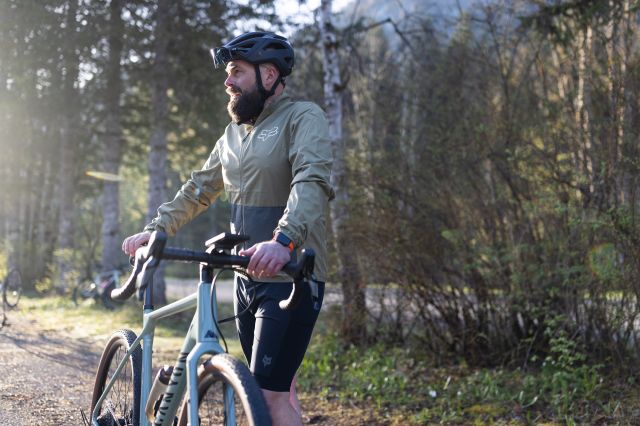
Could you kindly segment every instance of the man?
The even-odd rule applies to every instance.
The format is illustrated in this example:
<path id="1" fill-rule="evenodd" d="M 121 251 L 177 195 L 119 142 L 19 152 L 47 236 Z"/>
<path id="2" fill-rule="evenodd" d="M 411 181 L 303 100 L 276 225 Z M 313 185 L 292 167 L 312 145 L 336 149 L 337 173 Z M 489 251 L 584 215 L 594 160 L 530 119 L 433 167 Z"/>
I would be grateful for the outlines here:
<path id="1" fill-rule="evenodd" d="M 236 323 L 243 350 L 253 374 L 264 394 L 275 425 L 301 425 L 300 410 L 296 403 L 294 383 L 295 372 L 301 363 L 322 303 L 326 273 L 326 219 L 329 200 L 334 196 L 329 182 L 332 159 L 327 120 L 319 106 L 309 102 L 294 102 L 284 94 L 285 79 L 291 72 L 294 62 L 293 49 L 285 38 L 272 33 L 252 32 L 235 38 L 223 46 L 212 50 L 215 66 L 226 66 L 226 91 L 229 95 L 228 111 L 232 119 L 201 170 L 194 172 L 172 201 L 159 207 L 157 216 L 141 233 L 125 238 L 122 249 L 129 255 L 149 239 L 151 230 L 160 230 L 172 234 L 207 208 L 224 189 L 230 197 L 232 215 L 231 232 L 248 235 L 252 238 L 238 254 L 252 257 L 247 269 L 252 281 L 236 275 L 234 304 L 237 317 Z M 294 310 L 284 312 L 277 303 L 287 297 L 291 289 L 290 279 L 279 270 L 306 246 L 316 251 L 315 273 L 320 283 L 317 297 L 310 296 Z"/>

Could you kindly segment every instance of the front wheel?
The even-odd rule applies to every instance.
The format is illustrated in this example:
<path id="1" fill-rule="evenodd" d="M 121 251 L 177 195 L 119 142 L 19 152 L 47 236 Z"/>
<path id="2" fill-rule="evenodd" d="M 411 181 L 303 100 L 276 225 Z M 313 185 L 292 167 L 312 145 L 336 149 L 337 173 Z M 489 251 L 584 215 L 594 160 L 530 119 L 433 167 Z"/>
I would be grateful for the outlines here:
<path id="1" fill-rule="evenodd" d="M 199 370 L 198 377 L 198 422 L 193 423 L 203 426 L 216 425 L 235 425 L 271 426 L 271 419 L 262 392 L 246 366 L 238 360 L 227 354 L 219 354 L 204 363 Z M 188 395 L 184 399 L 178 423 L 181 426 L 186 426 L 188 421 Z"/>
<path id="2" fill-rule="evenodd" d="M 3 294 L 3 298 L 4 302 L 9 308 L 13 308 L 17 305 L 22 293 L 22 278 L 20 272 L 16 269 L 12 269 L 7 276 L 4 283 Z"/>
<path id="3" fill-rule="evenodd" d="M 141 359 L 142 355 L 140 346 L 138 345 L 99 407 L 97 418 L 99 424 L 140 426 L 140 417 Z M 119 364 L 136 339 L 136 334 L 130 330 L 120 330 L 112 335 L 103 352 L 96 375 L 91 405 L 91 416 L 106 386 L 110 380 Z"/>

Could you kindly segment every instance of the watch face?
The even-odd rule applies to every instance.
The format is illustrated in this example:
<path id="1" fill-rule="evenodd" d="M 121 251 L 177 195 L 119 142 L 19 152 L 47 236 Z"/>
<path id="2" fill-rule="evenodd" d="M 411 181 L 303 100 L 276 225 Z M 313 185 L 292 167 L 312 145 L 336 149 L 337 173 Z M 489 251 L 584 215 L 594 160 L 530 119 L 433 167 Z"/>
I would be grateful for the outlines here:
<path id="1" fill-rule="evenodd" d="M 291 240 L 285 235 L 282 233 L 278 233 L 276 237 L 276 241 L 285 246 L 289 246 L 291 244 Z"/>

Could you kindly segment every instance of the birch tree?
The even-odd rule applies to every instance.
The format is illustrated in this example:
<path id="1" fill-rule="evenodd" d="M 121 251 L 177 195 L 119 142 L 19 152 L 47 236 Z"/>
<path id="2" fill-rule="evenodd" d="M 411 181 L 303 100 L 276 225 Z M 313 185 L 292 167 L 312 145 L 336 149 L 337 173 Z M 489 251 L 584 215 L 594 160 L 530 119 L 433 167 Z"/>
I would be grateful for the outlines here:
<path id="1" fill-rule="evenodd" d="M 338 262 L 338 278 L 342 285 L 343 299 L 343 312 L 341 328 L 342 338 L 347 342 L 356 344 L 363 343 L 366 338 L 366 310 L 365 287 L 356 258 L 356 250 L 351 241 L 348 230 L 349 206 L 349 199 L 342 118 L 343 96 L 344 85 L 340 73 L 338 50 L 339 44 L 332 18 L 332 0 L 321 0 L 320 27 L 321 45 L 323 57 L 325 108 L 328 116 L 330 137 L 332 142 L 334 160 L 331 178 L 331 183 L 336 193 L 336 197 L 330 208 L 333 235 Z"/>

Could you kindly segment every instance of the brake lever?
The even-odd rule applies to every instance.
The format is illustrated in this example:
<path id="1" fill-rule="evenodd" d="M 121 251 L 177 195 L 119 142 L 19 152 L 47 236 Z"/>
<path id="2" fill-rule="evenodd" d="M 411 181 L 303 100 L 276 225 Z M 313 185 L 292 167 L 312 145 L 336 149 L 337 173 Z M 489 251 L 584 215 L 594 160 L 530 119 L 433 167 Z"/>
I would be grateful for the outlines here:
<path id="1" fill-rule="evenodd" d="M 133 269 L 125 283 L 119 287 L 112 290 L 110 295 L 112 299 L 119 301 L 125 301 L 132 295 L 135 290 L 135 282 L 138 276 L 142 270 L 145 262 L 144 254 L 140 251 L 138 251 L 135 257 L 130 257 L 130 264 L 132 259 L 134 260 Z"/>
<path id="2" fill-rule="evenodd" d="M 129 256 L 129 262 L 130 266 L 135 266 L 136 257 L 135 255 L 133 256 Z M 146 243 L 142 243 L 140 247 L 138 249 L 142 247 L 144 247 L 148 245 L 148 242 L 144 242 Z M 136 252 L 137 254 L 137 251 Z"/>
<path id="3" fill-rule="evenodd" d="M 311 249 L 305 249 L 302 253 L 302 257 L 299 264 L 295 266 L 299 268 L 293 275 L 294 280 L 292 290 L 288 298 L 279 302 L 279 307 L 284 310 L 287 310 L 296 308 L 300 301 L 304 292 L 303 284 L 307 283 L 314 298 L 318 298 L 319 292 L 317 282 L 313 273 L 315 261 L 315 252 Z"/>
<path id="4" fill-rule="evenodd" d="M 144 279 L 150 275 L 145 273 L 150 269 L 153 270 L 157 267 L 165 245 L 166 245 L 167 235 L 159 231 L 154 231 L 151 236 L 145 248 L 138 248 L 135 258 L 134 269 L 125 283 L 120 287 L 112 290 L 111 297 L 115 300 L 124 301 L 133 295 L 137 288 L 136 281 L 141 272 Z M 145 281 L 149 281 L 148 277 Z"/>

